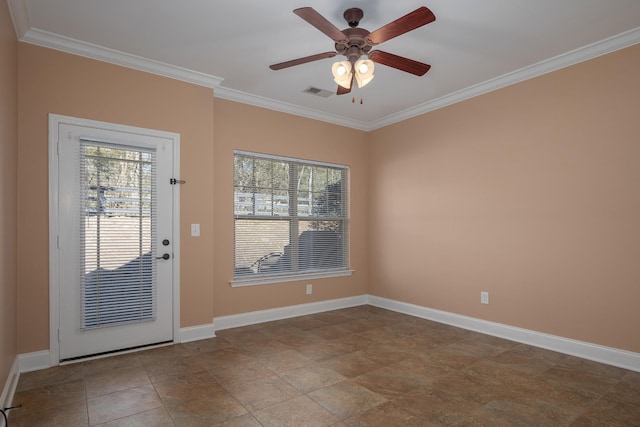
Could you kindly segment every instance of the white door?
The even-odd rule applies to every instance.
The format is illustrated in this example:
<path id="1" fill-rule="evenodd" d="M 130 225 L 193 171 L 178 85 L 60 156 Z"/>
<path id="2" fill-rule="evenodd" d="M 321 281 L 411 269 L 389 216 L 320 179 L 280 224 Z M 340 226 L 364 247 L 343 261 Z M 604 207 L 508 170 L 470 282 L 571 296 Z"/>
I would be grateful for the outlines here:
<path id="1" fill-rule="evenodd" d="M 59 343 L 60 361 L 164 342 L 173 341 L 173 187 L 170 183 L 173 170 L 173 139 L 150 134 L 118 131 L 94 125 L 58 123 L 58 201 Z"/>

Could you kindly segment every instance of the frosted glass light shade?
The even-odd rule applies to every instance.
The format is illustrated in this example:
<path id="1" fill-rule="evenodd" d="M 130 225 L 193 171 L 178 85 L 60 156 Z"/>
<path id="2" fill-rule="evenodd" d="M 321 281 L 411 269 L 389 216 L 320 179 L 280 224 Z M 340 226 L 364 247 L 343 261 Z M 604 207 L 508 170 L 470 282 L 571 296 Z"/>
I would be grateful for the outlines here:
<path id="1" fill-rule="evenodd" d="M 361 88 L 373 80 L 374 76 L 374 70 L 375 66 L 373 61 L 367 59 L 365 60 L 358 60 L 355 64 L 355 77 L 359 88 Z"/>
<path id="2" fill-rule="evenodd" d="M 351 86 L 352 77 L 351 73 L 352 69 L 351 63 L 347 61 L 341 61 L 333 64 L 332 68 L 332 72 L 335 82 L 339 85 L 349 90 Z"/>

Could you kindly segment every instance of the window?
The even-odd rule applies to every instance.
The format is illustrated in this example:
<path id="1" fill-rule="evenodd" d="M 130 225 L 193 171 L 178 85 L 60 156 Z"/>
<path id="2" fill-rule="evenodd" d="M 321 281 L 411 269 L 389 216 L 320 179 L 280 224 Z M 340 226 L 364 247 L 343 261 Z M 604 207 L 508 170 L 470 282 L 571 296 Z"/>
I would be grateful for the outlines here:
<path id="1" fill-rule="evenodd" d="M 234 155 L 234 211 L 235 215 L 234 236 L 234 286 L 269 283 L 309 278 L 348 275 L 348 198 L 348 168 L 344 166 L 236 151 Z"/>

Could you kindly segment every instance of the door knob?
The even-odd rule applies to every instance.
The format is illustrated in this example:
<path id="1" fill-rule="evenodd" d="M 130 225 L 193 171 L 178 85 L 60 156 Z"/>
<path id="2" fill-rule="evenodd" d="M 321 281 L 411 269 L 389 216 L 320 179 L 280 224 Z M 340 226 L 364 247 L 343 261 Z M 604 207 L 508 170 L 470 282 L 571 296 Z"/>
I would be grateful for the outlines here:
<path id="1" fill-rule="evenodd" d="M 169 255 L 171 254 L 166 253 L 159 257 L 156 257 L 156 259 L 160 259 L 169 260 L 171 256 Z"/>

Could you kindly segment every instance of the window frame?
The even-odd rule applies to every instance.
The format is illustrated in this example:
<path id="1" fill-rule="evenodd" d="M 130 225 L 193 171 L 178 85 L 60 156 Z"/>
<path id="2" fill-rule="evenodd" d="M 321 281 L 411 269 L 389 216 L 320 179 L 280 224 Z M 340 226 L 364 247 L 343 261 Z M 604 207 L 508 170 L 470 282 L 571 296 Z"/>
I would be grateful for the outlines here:
<path id="1" fill-rule="evenodd" d="M 321 278 L 343 277 L 352 275 L 353 271 L 349 266 L 349 238 L 350 234 L 349 227 L 350 214 L 349 209 L 349 179 L 350 171 L 349 166 L 324 162 L 238 150 L 233 150 L 234 165 L 233 169 L 234 177 L 234 201 L 233 205 L 234 213 L 233 258 L 234 268 L 233 277 L 229 284 L 233 287 L 237 287 L 309 280 Z M 342 198 L 341 205 L 345 212 L 340 217 L 312 216 L 301 216 L 297 214 L 298 189 L 293 190 L 289 184 L 288 201 L 290 207 L 288 215 L 259 215 L 239 214 L 236 210 L 236 199 L 235 178 L 236 168 L 235 164 L 237 156 L 243 156 L 251 158 L 276 162 L 285 162 L 289 164 L 316 167 L 324 167 L 341 170 L 343 175 L 341 182 L 344 187 L 341 192 Z M 298 223 L 305 221 L 321 220 L 340 221 L 343 231 L 343 266 L 335 268 L 295 271 L 283 273 L 275 273 L 244 275 L 236 276 L 236 252 L 237 240 L 236 233 L 238 220 L 277 221 L 289 221 L 289 238 L 291 243 L 291 236 L 300 236 L 297 232 Z M 291 185 L 291 170 L 288 177 Z"/>

